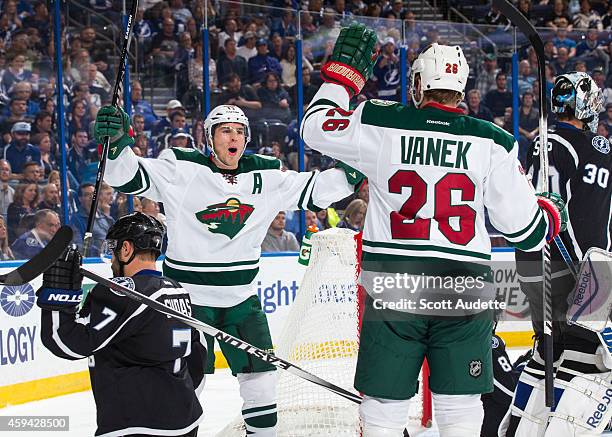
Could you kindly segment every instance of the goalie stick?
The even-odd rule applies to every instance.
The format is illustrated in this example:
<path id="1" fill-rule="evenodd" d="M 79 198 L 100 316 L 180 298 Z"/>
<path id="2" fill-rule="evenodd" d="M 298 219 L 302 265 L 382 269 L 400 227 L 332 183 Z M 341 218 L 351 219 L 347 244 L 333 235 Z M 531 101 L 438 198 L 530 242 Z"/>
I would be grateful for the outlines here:
<path id="1" fill-rule="evenodd" d="M 99 192 L 104 174 L 108 153 L 110 146 L 110 137 L 107 137 L 104 142 L 98 168 L 92 200 L 88 218 L 87 226 L 83 241 L 83 256 L 87 256 L 93 235 L 92 231 L 97 209 Z M 117 107 L 119 100 L 119 94 L 125 71 L 129 47 L 138 4 L 138 0 L 133 0 L 125 31 L 123 44 L 116 78 L 113 91 L 111 105 Z"/>
<path id="2" fill-rule="evenodd" d="M 300 378 L 304 379 L 320 386 L 346 399 L 355 403 L 360 404 L 362 400 L 360 396 L 344 389 L 320 378 L 315 375 L 308 372 L 295 365 L 276 356 L 194 318 L 186 315 L 139 292 L 131 289 L 100 276 L 81 267 L 80 272 L 86 277 L 109 288 L 114 290 L 159 312 L 179 320 L 188 325 L 215 338 L 220 342 L 226 343 L 247 353 L 275 366 L 280 369 L 285 370 Z"/>
<path id="3" fill-rule="evenodd" d="M 538 63 L 539 93 L 540 104 L 539 131 L 540 148 L 539 152 L 540 164 L 540 191 L 548 192 L 549 173 L 548 168 L 547 109 L 544 45 L 533 24 L 508 0 L 493 0 L 493 5 L 497 7 L 504 16 L 528 38 L 535 51 Z M 553 332 L 551 284 L 552 279 L 550 245 L 546 241 L 542 250 L 543 284 L 543 304 L 544 312 L 543 322 L 545 357 L 545 406 L 554 407 L 554 376 L 553 361 L 554 361 L 552 332 Z"/>
<path id="4" fill-rule="evenodd" d="M 52 239 L 39 253 L 16 269 L 6 274 L 0 275 L 0 283 L 5 285 L 14 286 L 22 285 L 31 281 L 48 269 L 61 255 L 71 242 L 73 237 L 72 229 L 68 226 L 62 226 L 56 233 Z"/>

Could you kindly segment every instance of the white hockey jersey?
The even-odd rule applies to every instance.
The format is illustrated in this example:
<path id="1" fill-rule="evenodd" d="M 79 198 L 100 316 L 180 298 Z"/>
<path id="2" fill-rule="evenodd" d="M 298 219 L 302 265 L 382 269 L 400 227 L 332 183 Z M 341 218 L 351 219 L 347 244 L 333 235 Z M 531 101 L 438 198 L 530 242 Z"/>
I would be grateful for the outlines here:
<path id="1" fill-rule="evenodd" d="M 491 222 L 513 246 L 526 250 L 536 250 L 542 247 L 549 220 L 538 206 L 534 192 L 525 177 L 517 157 L 518 145 L 510 135 L 491 123 L 467 116 L 462 111 L 432 104 L 420 110 L 389 101 L 373 100 L 362 103 L 353 111 L 347 111 L 349 98 L 344 88 L 338 85 L 326 83 L 321 86 L 304 116 L 301 132 L 308 146 L 354 167 L 368 177 L 370 199 L 364 228 L 363 243 L 364 271 L 367 261 L 391 261 L 427 259 L 438 258 L 446 271 L 450 260 L 457 260 L 457 264 L 491 259 L 490 239 L 485 226 L 485 206 Z"/>
<path id="2" fill-rule="evenodd" d="M 261 245 L 270 224 L 278 212 L 284 210 L 326 208 L 332 203 L 348 196 L 354 192 L 353 186 L 348 183 L 344 171 L 337 169 L 299 173 L 294 171 L 281 171 L 281 162 L 277 159 L 256 155 L 242 157 L 237 170 L 223 172 L 214 165 L 210 158 L 193 149 L 174 148 L 162 151 L 158 159 L 136 157 L 130 148 L 125 148 L 116 160 L 108 160 L 104 179 L 117 190 L 129 194 L 140 195 L 163 203 L 167 221 L 168 246 L 163 267 L 165 275 L 180 282 L 190 293 L 194 305 L 220 307 L 234 306 L 256 293 L 254 284 L 259 268 Z"/>

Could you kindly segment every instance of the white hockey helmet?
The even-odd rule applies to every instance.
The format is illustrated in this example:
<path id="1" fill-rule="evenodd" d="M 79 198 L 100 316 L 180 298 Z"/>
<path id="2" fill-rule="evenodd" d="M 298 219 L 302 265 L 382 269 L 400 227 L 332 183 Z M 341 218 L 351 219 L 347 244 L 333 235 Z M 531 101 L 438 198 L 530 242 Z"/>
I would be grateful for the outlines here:
<path id="1" fill-rule="evenodd" d="M 211 110 L 204 122 L 205 137 L 212 154 L 215 154 L 213 139 L 213 126 L 224 123 L 239 123 L 243 125 L 246 131 L 245 142 L 245 149 L 250 139 L 250 132 L 249 121 L 248 119 L 240 107 L 233 105 L 219 105 Z"/>
<path id="2" fill-rule="evenodd" d="M 424 96 L 424 91 L 440 89 L 457 91 L 463 94 L 469 75 L 469 66 L 461 48 L 458 46 L 450 46 L 433 43 L 424 49 L 415 60 L 412 65 L 411 78 L 411 96 L 416 108 L 421 104 Z M 415 78 L 418 73 L 420 77 L 421 89 L 421 95 L 416 97 Z"/>

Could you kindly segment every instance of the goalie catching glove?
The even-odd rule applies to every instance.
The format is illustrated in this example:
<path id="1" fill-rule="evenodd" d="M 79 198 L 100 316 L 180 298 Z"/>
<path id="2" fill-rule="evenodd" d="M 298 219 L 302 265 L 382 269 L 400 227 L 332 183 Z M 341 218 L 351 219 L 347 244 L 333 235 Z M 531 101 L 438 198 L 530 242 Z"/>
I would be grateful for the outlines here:
<path id="1" fill-rule="evenodd" d="M 131 127 L 130 118 L 128 114 L 120 108 L 108 105 L 101 108 L 96 117 L 94 128 L 94 135 L 96 140 L 99 144 L 103 144 L 107 137 L 110 137 L 110 146 L 108 154 L 109 159 L 116 159 L 124 148 L 134 144 L 134 134 Z"/>
<path id="2" fill-rule="evenodd" d="M 324 81 L 341 85 L 345 87 L 351 97 L 359 93 L 364 86 L 366 81 L 371 77 L 374 65 L 378 56 L 378 52 L 376 48 L 377 37 L 375 32 L 362 24 L 353 23 L 348 27 L 342 28 L 335 44 L 330 60 L 321 68 L 321 75 Z"/>
<path id="3" fill-rule="evenodd" d="M 561 196 L 555 193 L 549 192 L 544 192 L 536 194 L 538 206 L 548 215 L 549 228 L 546 237 L 548 242 L 552 241 L 559 233 L 565 231 L 567 227 L 568 216 L 565 203 Z"/>
<path id="4" fill-rule="evenodd" d="M 62 255 L 43 275 L 43 281 L 42 286 L 37 292 L 37 304 L 40 308 L 56 311 L 63 311 L 72 313 L 76 312 L 81 301 L 83 293 L 82 288 L 83 275 L 81 274 L 80 269 L 82 258 L 76 247 L 72 244 Z"/>

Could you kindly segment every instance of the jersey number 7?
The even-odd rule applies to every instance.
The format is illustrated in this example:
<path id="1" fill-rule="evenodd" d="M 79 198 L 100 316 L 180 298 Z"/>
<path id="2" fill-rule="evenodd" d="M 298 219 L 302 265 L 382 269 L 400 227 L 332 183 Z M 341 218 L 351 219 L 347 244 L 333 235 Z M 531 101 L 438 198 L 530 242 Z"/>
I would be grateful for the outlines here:
<path id="1" fill-rule="evenodd" d="M 437 182 L 434 187 L 434 212 L 433 219 L 437 221 L 440 232 L 452 243 L 460 245 L 466 245 L 475 237 L 475 225 L 476 211 L 468 205 L 452 205 L 451 200 L 451 192 L 455 190 L 461 192 L 461 201 L 473 201 L 475 196 L 475 184 L 465 173 L 448 173 Z M 404 187 L 413 188 L 410 197 L 405 201 L 400 210 L 391 212 L 390 217 L 390 226 L 392 239 L 430 240 L 431 218 L 416 218 L 417 213 L 427 203 L 427 184 L 415 170 L 398 170 L 388 181 L 389 193 L 401 194 Z M 449 220 L 454 217 L 458 217 L 459 229 L 455 231 Z"/>

